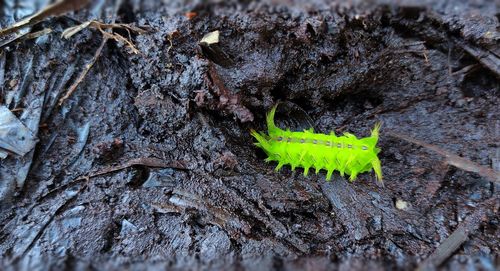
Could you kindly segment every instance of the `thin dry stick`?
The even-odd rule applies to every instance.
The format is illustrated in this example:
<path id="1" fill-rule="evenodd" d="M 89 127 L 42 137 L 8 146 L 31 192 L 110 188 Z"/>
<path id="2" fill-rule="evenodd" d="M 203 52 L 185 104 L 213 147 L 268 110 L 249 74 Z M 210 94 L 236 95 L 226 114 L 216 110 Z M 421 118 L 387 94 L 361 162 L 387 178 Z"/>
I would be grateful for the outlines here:
<path id="1" fill-rule="evenodd" d="M 485 178 L 496 183 L 500 183 L 500 173 L 490 168 L 482 166 L 465 158 L 459 156 L 449 152 L 437 146 L 426 143 L 417 139 L 412 138 L 406 135 L 391 132 L 386 133 L 392 136 L 421 146 L 442 155 L 446 158 L 446 163 L 466 171 L 476 173 Z"/>
<path id="2" fill-rule="evenodd" d="M 110 173 L 118 171 L 134 166 L 140 165 L 149 167 L 154 168 L 170 168 L 184 170 L 187 168 L 182 161 L 175 160 L 171 162 L 165 162 L 157 158 L 152 158 L 142 157 L 140 158 L 132 159 L 121 165 L 109 167 L 101 170 L 90 175 L 82 178 L 92 178 Z"/>
<path id="3" fill-rule="evenodd" d="M 70 28 L 64 31 L 62 36 L 65 38 L 69 38 L 83 29 L 87 27 L 91 26 L 99 30 L 103 36 L 103 40 L 101 44 L 95 53 L 93 58 L 87 64 L 84 69 L 80 74 L 76 81 L 71 85 L 67 92 L 59 101 L 59 106 L 61 106 L 65 100 L 69 98 L 73 93 L 86 76 L 101 54 L 104 46 L 109 39 L 117 40 L 115 41 L 125 43 L 128 48 L 135 54 L 140 54 L 139 50 L 137 50 L 132 42 L 126 38 L 118 34 L 112 33 L 107 32 L 106 30 L 111 30 L 115 28 L 121 28 L 126 30 L 130 38 L 130 31 L 133 31 L 142 34 L 146 32 L 142 29 L 124 24 L 104 24 L 97 21 L 89 21 L 78 26 Z"/>
<path id="4" fill-rule="evenodd" d="M 86 76 L 101 54 L 103 49 L 109 38 L 114 38 L 112 34 L 107 33 L 100 28 L 99 28 L 101 32 L 108 34 L 106 35 L 103 34 L 103 39 L 99 47 L 96 51 L 93 57 L 90 62 L 86 65 L 84 70 L 80 74 L 76 81 L 72 84 L 65 95 L 59 100 L 58 105 L 61 106 L 65 100 L 69 98 Z M 119 0 L 115 4 L 114 17 L 113 15 L 112 24 L 109 25 L 111 29 L 115 26 L 116 15 L 118 11 L 119 7 L 123 1 Z M 79 0 L 66 0 L 69 2 L 74 2 Z M 80 30 L 75 30 L 74 34 Z M 129 27 L 125 25 L 124 27 Z M 89 24 L 92 22 L 88 22 Z M 136 47 L 131 46 L 134 48 Z M 88 1 L 90 0 L 85 0 Z M 132 28 L 135 29 L 137 28 Z"/>
<path id="5" fill-rule="evenodd" d="M 112 166 L 102 169 L 84 176 L 77 177 L 68 183 L 53 189 L 49 191 L 38 199 L 37 200 L 38 202 L 45 198 L 52 196 L 62 190 L 75 185 L 84 181 L 89 181 L 93 178 L 97 177 L 122 170 L 130 167 L 137 166 L 144 166 L 152 168 L 169 168 L 181 170 L 187 170 L 187 168 L 184 161 L 180 160 L 174 160 L 170 162 L 164 162 L 163 160 L 156 158 L 140 157 L 128 161 L 120 165 Z"/>
<path id="6" fill-rule="evenodd" d="M 457 40 L 456 42 L 461 48 L 472 56 L 480 63 L 491 71 L 498 77 L 500 77 L 500 57 L 499 57 L 493 53 L 493 52 L 474 47 L 459 43 Z"/>
<path id="7" fill-rule="evenodd" d="M 144 166 L 152 168 L 169 168 L 181 170 L 185 170 L 187 169 L 183 161 L 179 160 L 175 160 L 171 162 L 165 162 L 160 159 L 156 158 L 140 157 L 142 158 L 136 158 L 128 161 L 123 164 L 115 166 L 111 166 L 98 171 L 88 175 L 76 178 L 71 182 L 74 183 L 80 182 L 83 180 L 89 180 L 93 178 L 115 172 L 119 171 L 135 166 Z"/>
<path id="8" fill-rule="evenodd" d="M 58 105 L 61 106 L 64 102 L 67 99 L 71 96 L 78 86 L 83 80 L 85 78 L 89 71 L 96 62 L 99 57 L 100 56 L 105 45 L 108 40 L 108 37 L 103 37 L 103 39 L 99 47 L 96 51 L 92 59 L 86 64 L 84 69 L 80 74 L 76 81 L 70 86 L 66 94 L 59 100 Z"/>

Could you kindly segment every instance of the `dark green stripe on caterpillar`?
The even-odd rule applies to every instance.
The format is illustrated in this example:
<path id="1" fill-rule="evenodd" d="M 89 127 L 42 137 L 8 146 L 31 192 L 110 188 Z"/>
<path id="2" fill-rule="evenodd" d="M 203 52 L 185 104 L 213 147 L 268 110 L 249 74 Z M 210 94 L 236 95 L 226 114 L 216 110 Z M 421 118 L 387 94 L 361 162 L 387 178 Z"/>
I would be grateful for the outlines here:
<path id="1" fill-rule="evenodd" d="M 322 169 L 327 171 L 326 179 L 330 180 L 334 170 L 339 171 L 343 177 L 345 173 L 350 175 L 350 181 L 356 180 L 357 174 L 374 170 L 378 181 L 382 181 L 381 163 L 377 155 L 381 149 L 376 147 L 378 140 L 380 124 L 377 124 L 371 132 L 371 136 L 359 139 L 355 136 L 349 133 L 344 133 L 343 136 L 337 136 L 332 132 L 329 134 L 314 133 L 313 128 L 299 132 L 290 131 L 289 129 L 283 130 L 276 126 L 274 122 L 274 117 L 277 106 L 276 104 L 266 116 L 268 130 L 268 134 L 261 132 L 251 131 L 252 136 L 256 138 L 258 142 L 254 144 L 263 149 L 268 156 L 265 162 L 275 161 L 279 163 L 276 167 L 276 172 L 285 165 L 291 165 L 292 171 L 297 167 L 304 168 L 304 174 L 306 177 L 310 168 L 315 168 L 316 174 Z"/>

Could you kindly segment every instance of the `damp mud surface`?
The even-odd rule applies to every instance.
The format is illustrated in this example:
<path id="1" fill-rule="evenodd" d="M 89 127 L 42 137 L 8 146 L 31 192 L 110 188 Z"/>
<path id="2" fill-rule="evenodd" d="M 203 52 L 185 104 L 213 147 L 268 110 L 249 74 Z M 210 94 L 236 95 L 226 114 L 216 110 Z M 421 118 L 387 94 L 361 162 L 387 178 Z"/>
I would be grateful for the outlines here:
<path id="1" fill-rule="evenodd" d="M 498 181 L 451 162 L 448 156 L 425 147 L 434 146 L 497 173 L 500 169 L 500 11 L 495 1 L 384 1 L 101 1 L 71 13 L 42 20 L 28 30 L 37 35 L 2 43 L 0 58 L 0 102 L 14 113 L 37 137 L 36 147 L 23 157 L 11 154 L 0 162 L 0 269 L 5 270 L 336 270 L 416 269 L 430 257 L 441 253 L 441 244 L 456 232 L 466 233 L 457 247 L 429 265 L 446 270 L 496 270 L 500 261 Z M 364 138 L 378 121 L 382 123 L 379 145 L 385 185 L 377 184 L 373 173 L 362 173 L 353 183 L 335 173 L 331 182 L 325 181 L 325 172 L 304 177 L 301 169 L 274 171 L 275 163 L 264 163 L 265 154 L 255 146 L 249 130 L 265 131 L 265 113 L 278 101 L 283 104 L 280 124 L 303 128 L 314 127 L 317 132 L 349 132 Z M 67 39 L 60 37 L 64 30 L 90 20 L 131 25 L 146 31 L 140 33 L 121 28 L 103 30 L 119 34 L 133 45 L 111 38 L 103 43 L 103 35 L 97 28 L 87 27 Z M 6 1 L 0 16 L 2 29 L 43 8 L 47 1 L 29 1 L 20 8 L 15 1 Z M 94 58 L 95 62 L 69 97 L 61 100 Z M 218 43 L 199 43 L 205 35 L 219 30 Z M 404 139 L 408 137 L 425 142 L 424 146 Z"/>

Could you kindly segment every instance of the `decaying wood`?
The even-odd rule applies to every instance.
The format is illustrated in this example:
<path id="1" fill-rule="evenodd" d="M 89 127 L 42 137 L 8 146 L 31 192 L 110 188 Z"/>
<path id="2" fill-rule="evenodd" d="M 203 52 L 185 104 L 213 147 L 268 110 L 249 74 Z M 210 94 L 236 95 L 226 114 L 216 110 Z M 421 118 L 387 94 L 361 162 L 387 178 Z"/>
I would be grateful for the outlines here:
<path id="1" fill-rule="evenodd" d="M 495 196 L 477 206 L 473 213 L 466 217 L 465 220 L 460 223 L 455 231 L 439 245 L 436 249 L 425 261 L 421 263 L 417 269 L 417 271 L 421 271 L 434 270 L 442 264 L 468 239 L 470 234 L 474 232 L 486 218 L 486 214 L 490 209 L 496 215 L 498 211 L 500 200 L 499 196 Z"/>

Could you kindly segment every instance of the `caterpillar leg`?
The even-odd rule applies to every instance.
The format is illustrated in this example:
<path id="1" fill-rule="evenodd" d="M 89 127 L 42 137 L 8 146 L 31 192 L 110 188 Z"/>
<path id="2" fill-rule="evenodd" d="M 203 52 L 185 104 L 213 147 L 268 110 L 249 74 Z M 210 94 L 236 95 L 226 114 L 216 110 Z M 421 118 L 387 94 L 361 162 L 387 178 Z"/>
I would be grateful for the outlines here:
<path id="1" fill-rule="evenodd" d="M 327 182 L 328 181 L 330 181 L 334 170 L 332 169 L 328 169 L 326 177 Z"/>
<path id="2" fill-rule="evenodd" d="M 308 175 L 309 167 L 304 167 L 304 174 L 303 172 L 304 176 L 307 176 Z"/>
<path id="3" fill-rule="evenodd" d="M 280 170 L 284 165 L 284 163 L 283 162 L 279 162 L 275 169 L 276 172 Z"/>
<path id="4" fill-rule="evenodd" d="M 356 179 L 359 172 L 355 171 L 351 172 L 349 180 L 350 181 L 352 182 Z"/>

